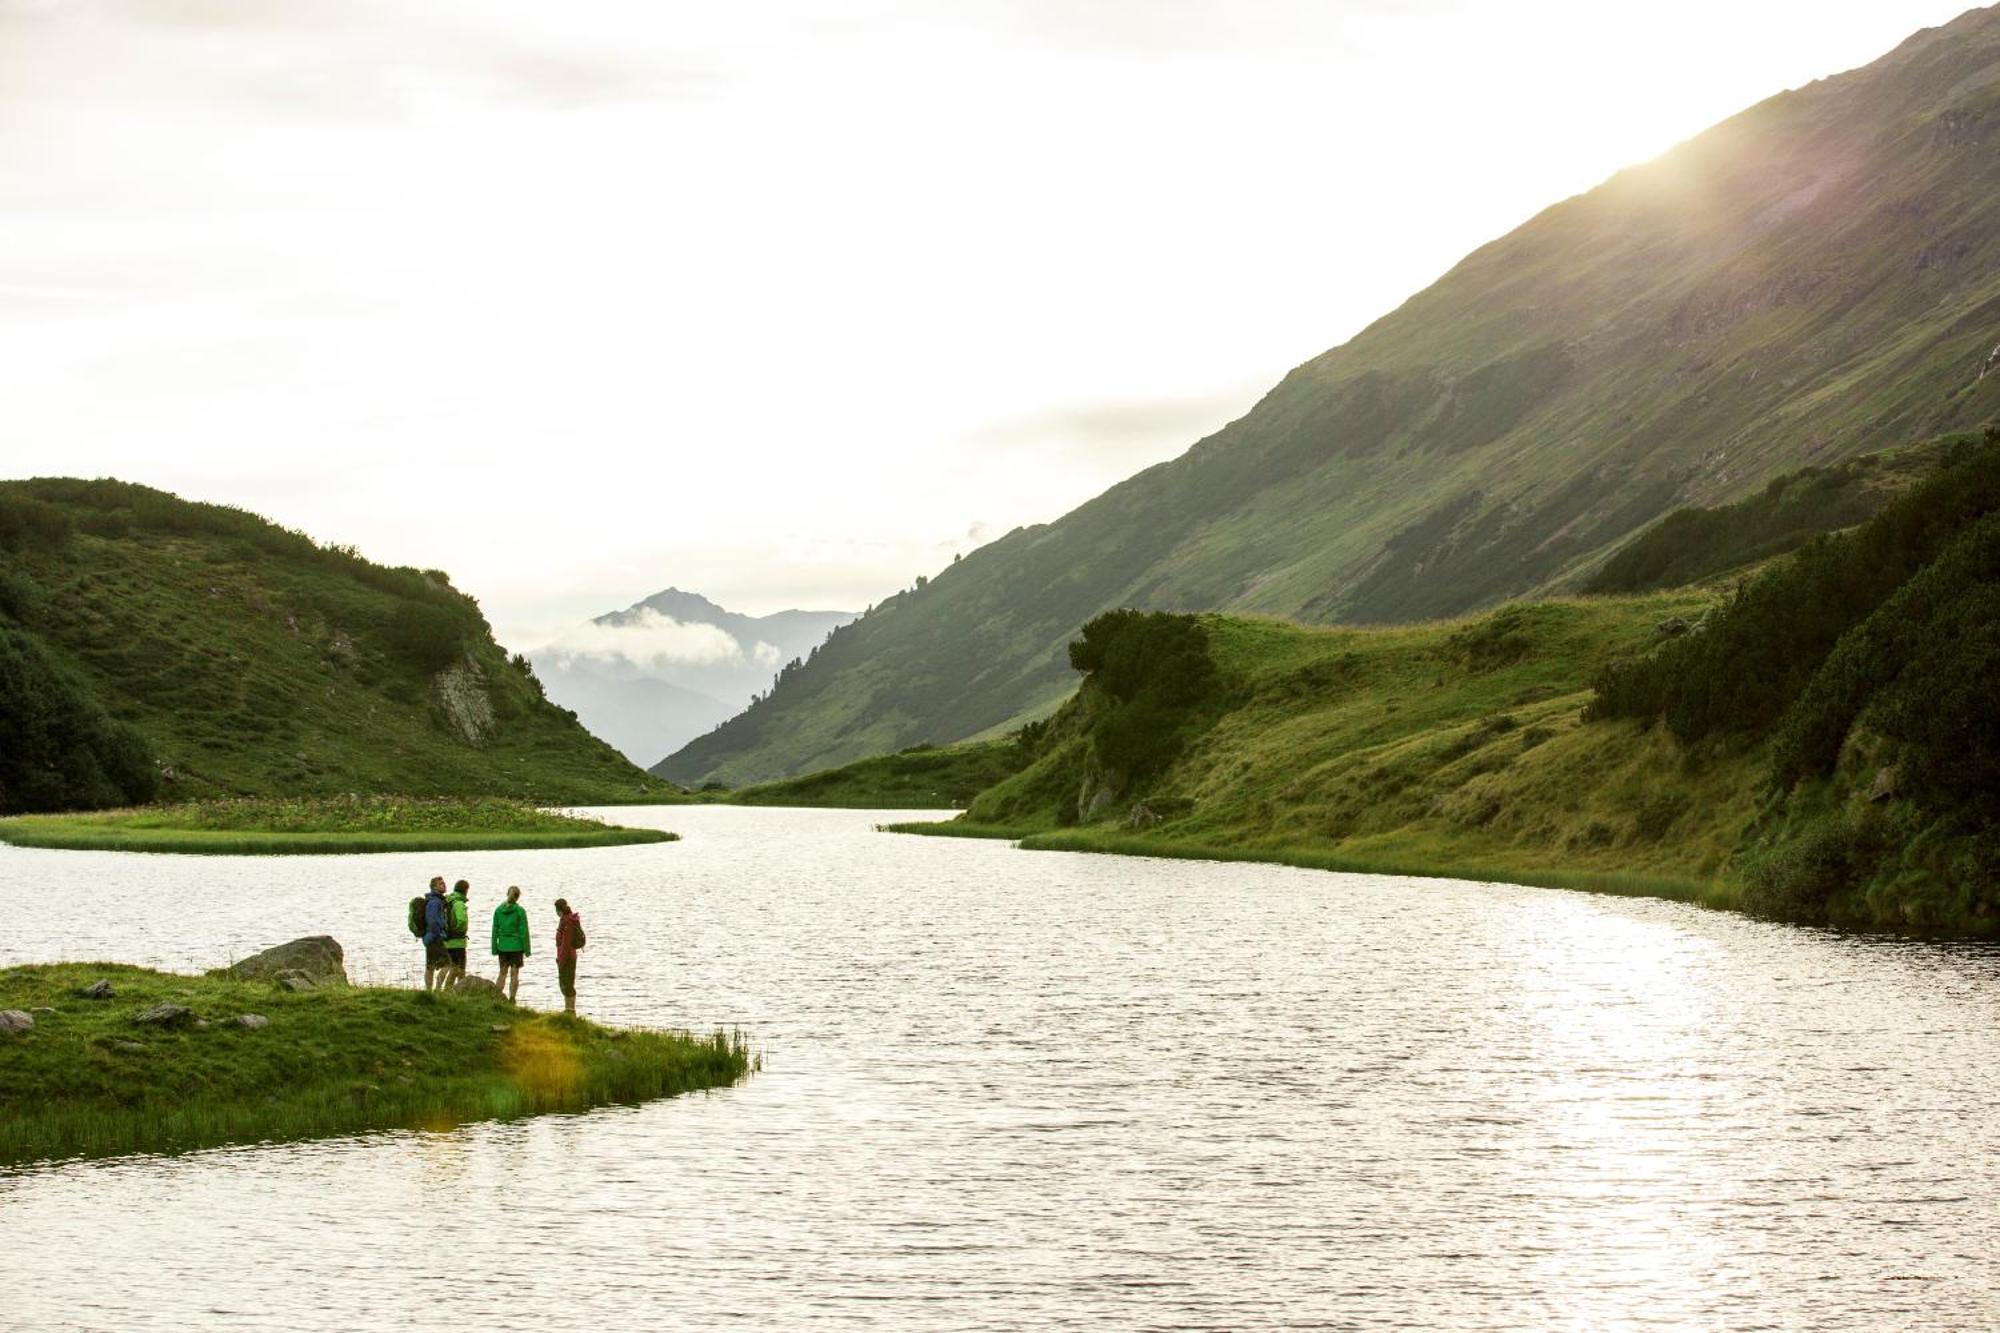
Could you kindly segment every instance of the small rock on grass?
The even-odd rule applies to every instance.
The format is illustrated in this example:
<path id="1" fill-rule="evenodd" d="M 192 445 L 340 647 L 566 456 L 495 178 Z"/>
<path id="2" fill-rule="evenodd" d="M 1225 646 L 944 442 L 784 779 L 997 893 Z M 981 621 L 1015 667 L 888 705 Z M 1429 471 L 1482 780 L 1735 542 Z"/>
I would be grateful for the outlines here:
<path id="1" fill-rule="evenodd" d="M 170 1027 L 185 1025 L 193 1021 L 193 1014 L 186 1006 L 163 1002 L 152 1006 L 136 1015 L 133 1022 Z"/>
<path id="2" fill-rule="evenodd" d="M 126 1041 L 112 1042 L 114 1049 L 129 1053 L 143 1053 L 147 1048 L 141 1043 Z"/>
<path id="3" fill-rule="evenodd" d="M 506 1024 L 494 1024 L 490 1026 L 490 1031 L 497 1034 L 503 1034 L 510 1031 L 510 1025 Z"/>
<path id="4" fill-rule="evenodd" d="M 98 1000 L 113 998 L 115 992 L 108 979 L 99 979 L 79 992 L 86 998 Z"/>
<path id="5" fill-rule="evenodd" d="M 229 1021 L 229 1025 L 248 1030 L 257 1030 L 268 1026 L 269 1019 L 264 1015 L 246 1013 L 237 1016 Z"/>
<path id="6" fill-rule="evenodd" d="M 34 1017 L 25 1011 L 12 1009 L 0 1010 L 0 1033 L 9 1034 L 26 1033 L 34 1028 Z"/>

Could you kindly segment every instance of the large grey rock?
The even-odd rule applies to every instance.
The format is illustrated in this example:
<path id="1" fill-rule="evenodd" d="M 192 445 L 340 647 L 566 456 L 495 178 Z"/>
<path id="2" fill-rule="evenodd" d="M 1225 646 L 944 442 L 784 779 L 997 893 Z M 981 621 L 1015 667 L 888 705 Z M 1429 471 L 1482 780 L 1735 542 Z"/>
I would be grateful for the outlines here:
<path id="1" fill-rule="evenodd" d="M 227 976 L 244 980 L 279 980 L 284 973 L 298 973 L 317 986 L 349 984 L 344 967 L 344 952 L 340 944 L 329 935 L 300 938 L 266 950 L 234 963 L 224 970 Z"/>
<path id="2" fill-rule="evenodd" d="M 34 1018 L 27 1012 L 15 1009 L 0 1010 L 0 1034 L 13 1034 L 26 1033 L 34 1028 Z"/>
<path id="3" fill-rule="evenodd" d="M 496 983 L 484 977 L 469 974 L 458 979 L 451 988 L 454 992 L 464 994 L 481 994 L 498 996 L 502 994 Z"/>
<path id="4" fill-rule="evenodd" d="M 185 1006 L 163 1001 L 146 1009 L 135 1016 L 133 1022 L 166 1027 L 184 1026 L 193 1022 L 194 1014 Z"/>

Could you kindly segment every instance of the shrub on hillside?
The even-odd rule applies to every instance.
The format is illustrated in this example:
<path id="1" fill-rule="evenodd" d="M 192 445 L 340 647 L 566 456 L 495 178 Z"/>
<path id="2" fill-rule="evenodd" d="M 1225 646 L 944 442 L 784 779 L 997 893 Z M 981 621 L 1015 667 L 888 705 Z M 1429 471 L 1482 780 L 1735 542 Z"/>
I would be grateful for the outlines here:
<path id="1" fill-rule="evenodd" d="M 54 546 L 68 536 L 72 526 L 68 516 L 58 507 L 31 496 L 8 490 L 0 490 L 0 550 L 18 551 L 32 547 Z"/>
<path id="2" fill-rule="evenodd" d="M 1827 921 L 1832 899 L 1864 880 L 1873 868 L 1878 851 L 1866 834 L 1845 823 L 1837 813 L 1828 813 L 1751 862 L 1745 867 L 1742 906 L 1746 912 L 1775 919 L 1811 923 Z"/>
<path id="3" fill-rule="evenodd" d="M 1797 701 L 1843 635 L 1868 617 L 1970 525 L 2000 506 L 2000 438 L 1951 449 L 1937 472 L 1854 533 L 1815 539 L 1785 563 L 1740 589 L 1702 632 L 1671 641 L 1646 657 L 1614 663 L 1599 673 L 1587 718 L 1630 717 L 1663 721 L 1685 745 L 1719 733 L 1764 734 Z"/>
<path id="4" fill-rule="evenodd" d="M 1196 616 L 1118 610 L 1099 615 L 1083 627 L 1082 637 L 1069 646 L 1070 662 L 1113 703 L 1091 726 L 1092 743 L 1100 763 L 1132 782 L 1142 782 L 1164 770 L 1183 751 L 1200 710 L 1220 694 L 1220 678 L 1211 653 L 1206 629 Z"/>
<path id="5" fill-rule="evenodd" d="M 460 617 L 443 607 L 419 602 L 401 602 L 392 614 L 385 632 L 385 641 L 392 656 L 422 674 L 429 675 L 445 669 L 457 660 L 463 649 L 466 633 Z"/>
<path id="6" fill-rule="evenodd" d="M 1193 616 L 1123 609 L 1102 613 L 1084 625 L 1080 638 L 1069 645 L 1069 664 L 1117 701 L 1130 702 L 1143 692 L 1162 705 L 1185 706 L 1204 701 L 1215 691 L 1218 679 L 1204 626 Z"/>
<path id="7" fill-rule="evenodd" d="M 130 728 L 112 719 L 53 663 L 32 635 L 0 626 L 0 812 L 41 811 L 121 805 L 150 800 L 157 785 L 157 772 L 143 740 Z"/>

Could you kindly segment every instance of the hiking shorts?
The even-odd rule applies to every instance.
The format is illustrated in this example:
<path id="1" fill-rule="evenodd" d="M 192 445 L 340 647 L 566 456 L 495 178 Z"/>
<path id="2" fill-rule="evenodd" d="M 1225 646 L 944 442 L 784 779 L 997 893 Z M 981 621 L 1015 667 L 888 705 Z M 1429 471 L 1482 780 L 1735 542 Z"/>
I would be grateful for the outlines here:
<path id="1" fill-rule="evenodd" d="M 566 997 L 575 997 L 576 962 L 574 958 L 558 960 L 559 991 Z"/>
<path id="2" fill-rule="evenodd" d="M 465 967 L 467 958 L 467 949 L 463 946 L 454 948 L 448 948 L 446 951 L 452 964 L 461 970 Z"/>
<path id="3" fill-rule="evenodd" d="M 450 956 L 443 943 L 439 942 L 426 944 L 426 961 L 428 966 L 435 967 L 441 967 L 449 965 L 451 961 Z"/>
<path id="4" fill-rule="evenodd" d="M 503 968 L 519 968 L 523 965 L 525 954 L 520 951 L 501 951 L 498 955 L 499 965 Z"/>

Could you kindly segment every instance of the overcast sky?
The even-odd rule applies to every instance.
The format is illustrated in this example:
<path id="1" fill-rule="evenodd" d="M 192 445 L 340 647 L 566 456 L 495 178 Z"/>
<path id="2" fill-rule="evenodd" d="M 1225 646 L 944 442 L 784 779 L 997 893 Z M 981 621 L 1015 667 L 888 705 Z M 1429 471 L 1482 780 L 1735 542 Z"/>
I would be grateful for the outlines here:
<path id="1" fill-rule="evenodd" d="M 1350 336 L 1484 241 L 1763 96 L 1860 63 L 1964 9 L 1963 0 L 1684 0 L 1673 7 L 1584 0 L 706 0 L 0 0 L 0 475 L 114 475 L 245 507 L 384 561 L 447 568 L 517 649 L 671 584 L 754 614 L 790 606 L 860 608 L 1017 524 L 1046 521 L 1238 415 L 1291 366 Z"/>

